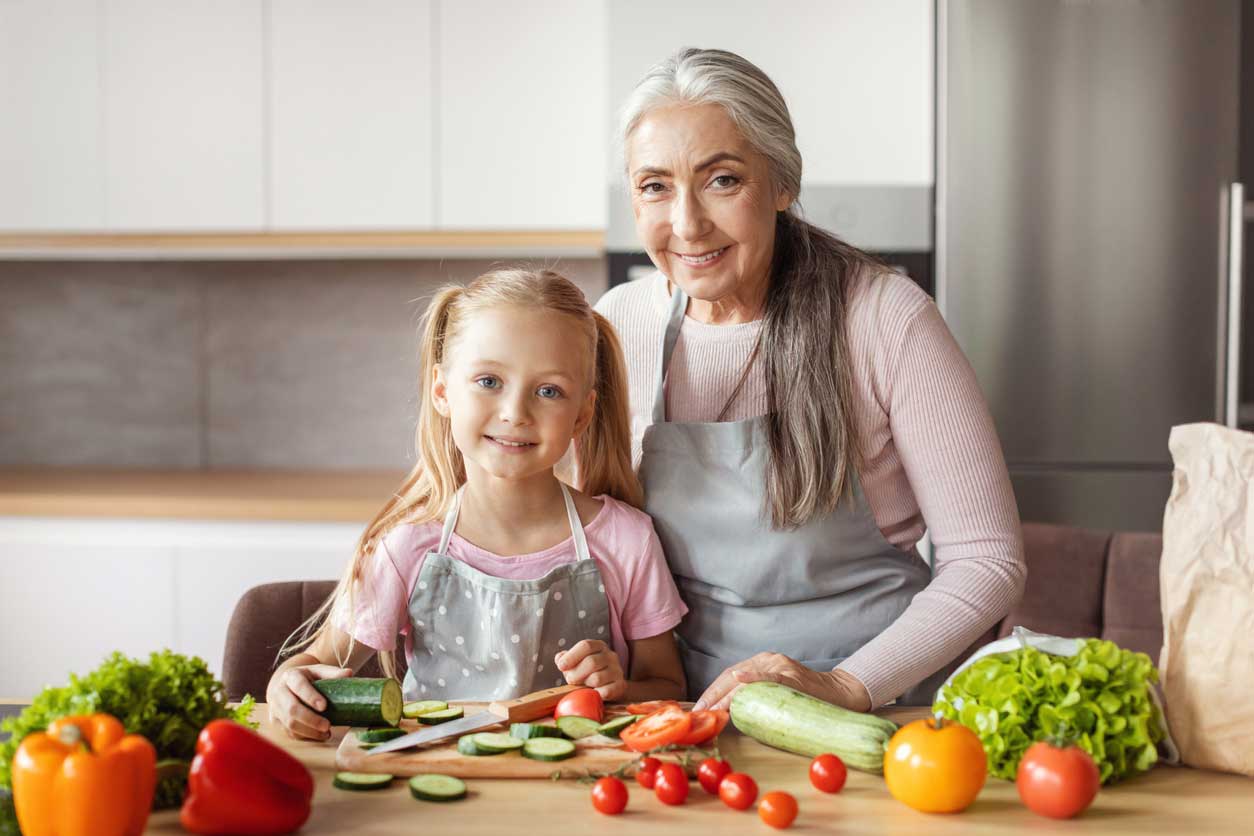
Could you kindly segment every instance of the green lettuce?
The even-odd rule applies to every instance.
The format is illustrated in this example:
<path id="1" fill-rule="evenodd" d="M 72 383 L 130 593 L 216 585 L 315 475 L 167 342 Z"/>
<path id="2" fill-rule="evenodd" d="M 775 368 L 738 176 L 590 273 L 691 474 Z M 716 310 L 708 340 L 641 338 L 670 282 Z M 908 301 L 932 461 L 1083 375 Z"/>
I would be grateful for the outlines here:
<path id="1" fill-rule="evenodd" d="M 1158 759 L 1157 745 L 1164 737 L 1162 715 L 1149 693 L 1159 674 L 1146 654 L 1128 651 L 1109 641 L 1086 639 L 1074 657 L 1054 655 L 1029 647 L 983 657 L 959 673 L 941 690 L 933 709 L 946 717 L 957 721 L 977 732 L 987 754 L 990 774 L 1013 781 L 1023 752 L 1036 741 L 1069 736 L 1096 761 L 1103 784 L 1149 769 Z"/>
<path id="2" fill-rule="evenodd" d="M 168 650 L 152 653 L 146 662 L 115 652 L 97 668 L 84 676 L 70 675 L 68 686 L 46 688 L 23 712 L 0 723 L 0 730 L 11 733 L 11 738 L 0 745 L 0 788 L 11 788 L 11 762 L 22 739 L 29 733 L 44 730 L 52 721 L 63 716 L 101 712 L 117 716 L 128 732 L 142 735 L 156 747 L 158 760 L 191 761 L 199 731 L 210 721 L 225 717 L 247 725 L 255 701 L 248 694 L 237 708 L 228 708 L 223 684 L 214 677 L 203 658 L 183 656 Z M 177 806 L 181 801 L 186 780 L 185 774 L 161 779 L 153 807 Z"/>

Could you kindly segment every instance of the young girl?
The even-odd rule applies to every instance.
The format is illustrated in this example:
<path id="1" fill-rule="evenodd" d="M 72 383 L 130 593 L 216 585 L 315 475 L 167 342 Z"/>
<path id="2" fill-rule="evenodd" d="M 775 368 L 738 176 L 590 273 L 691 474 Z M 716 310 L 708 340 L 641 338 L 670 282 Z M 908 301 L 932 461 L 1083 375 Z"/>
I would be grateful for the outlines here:
<path id="1" fill-rule="evenodd" d="M 325 705 L 312 680 L 351 675 L 377 651 L 387 676 L 397 675 L 393 651 L 401 634 L 408 664 L 404 685 L 405 698 L 499 699 L 565 683 L 592 686 L 607 700 L 683 699 L 684 678 L 672 632 L 685 612 L 649 518 L 639 510 L 640 488 L 631 466 L 626 378 L 621 350 L 611 325 L 591 308 L 577 287 L 553 271 L 499 270 L 437 293 L 428 307 L 422 355 L 422 403 L 417 433 L 418 462 L 395 495 L 369 525 L 333 595 L 304 626 L 304 649 L 278 667 L 266 690 L 270 714 L 294 736 L 325 740 L 329 724 L 315 712 Z M 573 442 L 583 490 L 570 489 L 553 472 Z"/>

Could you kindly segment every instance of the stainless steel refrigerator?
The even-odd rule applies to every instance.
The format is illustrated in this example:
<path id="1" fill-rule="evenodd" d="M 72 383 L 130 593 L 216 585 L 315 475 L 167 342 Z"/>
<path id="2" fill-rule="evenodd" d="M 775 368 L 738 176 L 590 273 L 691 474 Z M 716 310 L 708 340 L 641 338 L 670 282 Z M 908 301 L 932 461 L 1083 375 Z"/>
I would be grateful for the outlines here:
<path id="1" fill-rule="evenodd" d="M 1171 483 L 1168 431 L 1175 424 L 1200 421 L 1235 422 L 1241 233 L 1244 211 L 1238 172 L 1240 5 L 1236 0 L 939 0 L 937 8 L 937 297 L 949 325 L 973 364 L 995 418 L 1023 518 L 1112 529 L 1159 530 Z"/>

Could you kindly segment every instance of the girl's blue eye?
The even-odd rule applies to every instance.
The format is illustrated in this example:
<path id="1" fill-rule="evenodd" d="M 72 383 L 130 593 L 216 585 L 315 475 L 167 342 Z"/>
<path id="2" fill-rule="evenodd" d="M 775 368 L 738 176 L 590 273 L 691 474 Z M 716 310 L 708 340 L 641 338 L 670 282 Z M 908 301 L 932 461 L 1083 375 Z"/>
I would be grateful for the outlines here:
<path id="1" fill-rule="evenodd" d="M 500 382 L 497 378 L 490 376 L 485 376 L 476 380 L 476 383 L 481 387 L 487 389 L 494 389 L 499 388 Z"/>
<path id="2" fill-rule="evenodd" d="M 549 385 L 551 386 L 542 386 L 537 390 L 537 394 L 542 398 L 549 399 L 553 399 L 561 397 L 561 391 L 557 387 Z"/>

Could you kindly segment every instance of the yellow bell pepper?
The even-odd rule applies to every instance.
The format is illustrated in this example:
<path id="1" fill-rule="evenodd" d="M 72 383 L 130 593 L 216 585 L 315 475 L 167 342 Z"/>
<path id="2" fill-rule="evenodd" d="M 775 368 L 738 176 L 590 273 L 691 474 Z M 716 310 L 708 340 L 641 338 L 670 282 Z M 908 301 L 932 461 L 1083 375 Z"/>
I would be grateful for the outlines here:
<path id="1" fill-rule="evenodd" d="M 19 826 L 24 836 L 137 836 L 144 831 L 156 784 L 156 751 L 143 736 L 126 734 L 121 722 L 107 714 L 64 717 L 53 722 L 45 732 L 28 734 L 22 741 L 14 758 L 12 772 L 13 799 Z"/>

